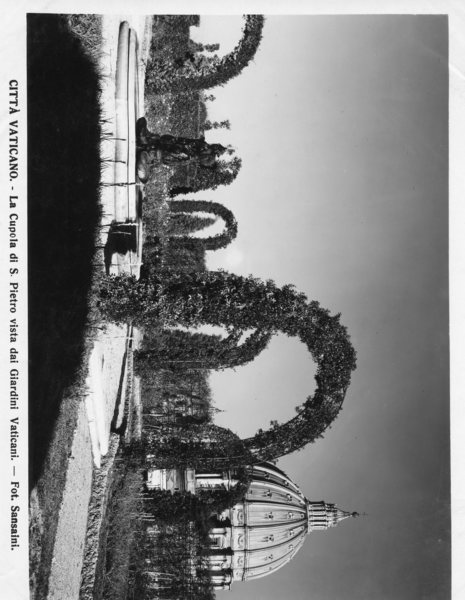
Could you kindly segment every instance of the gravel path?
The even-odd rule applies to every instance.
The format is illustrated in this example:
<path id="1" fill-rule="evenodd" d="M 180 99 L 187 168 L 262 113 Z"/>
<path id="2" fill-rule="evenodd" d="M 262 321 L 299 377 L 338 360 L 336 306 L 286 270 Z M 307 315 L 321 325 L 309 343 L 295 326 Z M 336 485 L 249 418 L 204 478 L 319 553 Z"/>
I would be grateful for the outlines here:
<path id="1" fill-rule="evenodd" d="M 68 457 L 65 487 L 58 515 L 58 523 L 49 580 L 47 600 L 71 600 L 79 597 L 79 593 L 88 521 L 88 509 L 92 491 L 93 464 L 92 449 L 88 417 L 85 403 L 81 402 L 78 408 L 78 417 L 73 436 L 73 443 Z M 98 336 L 97 343 L 102 353 L 103 361 L 101 375 L 103 409 L 106 419 L 105 425 L 109 432 L 110 425 L 118 392 L 122 366 L 126 347 L 126 327 L 112 326 Z"/>
<path id="2" fill-rule="evenodd" d="M 87 525 L 87 511 L 91 488 L 92 472 L 92 457 L 86 410 L 84 404 L 80 404 L 78 421 L 74 437 L 71 454 L 69 458 L 66 483 L 63 498 L 58 517 L 58 526 L 55 541 L 54 553 L 49 581 L 49 588 L 48 599 L 53 600 L 60 600 L 77 598 L 79 593 L 84 544 Z"/>

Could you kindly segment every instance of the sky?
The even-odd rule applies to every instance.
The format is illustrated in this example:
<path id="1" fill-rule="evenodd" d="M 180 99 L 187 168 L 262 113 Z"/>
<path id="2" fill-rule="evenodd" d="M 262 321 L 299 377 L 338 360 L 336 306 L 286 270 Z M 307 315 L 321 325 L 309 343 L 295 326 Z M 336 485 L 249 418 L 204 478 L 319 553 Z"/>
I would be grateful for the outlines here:
<path id="1" fill-rule="evenodd" d="M 312 533 L 292 562 L 278 572 L 256 582 L 234 583 L 227 598 L 255 599 L 430 599 L 447 598 L 449 563 L 449 383 L 448 282 L 448 125 L 447 18 L 442 16 L 273 16 L 266 19 L 262 43 L 252 64 L 223 88 L 212 90 L 217 99 L 208 104 L 210 120 L 231 120 L 231 131 L 213 131 L 206 139 L 234 145 L 244 164 L 232 185 L 203 194 L 202 198 L 222 202 L 234 212 L 239 224 L 238 238 L 226 249 L 209 254 L 209 267 L 275 280 L 279 285 L 291 283 L 334 313 L 340 312 L 357 352 L 358 362 L 341 414 L 320 440 L 278 462 L 309 499 L 331 501 L 345 509 L 368 513 L 328 531 Z M 216 421 L 246 437 L 273 420 L 286 421 L 314 388 L 314 366 L 304 346 L 295 339 L 276 335 L 268 349 L 250 365 L 212 375 L 211 380 L 216 406 L 223 410 Z M 226 52 L 240 35 L 241 20 L 237 17 L 203 17 L 201 27 L 190 29 L 194 38 L 205 43 L 221 42 Z"/>

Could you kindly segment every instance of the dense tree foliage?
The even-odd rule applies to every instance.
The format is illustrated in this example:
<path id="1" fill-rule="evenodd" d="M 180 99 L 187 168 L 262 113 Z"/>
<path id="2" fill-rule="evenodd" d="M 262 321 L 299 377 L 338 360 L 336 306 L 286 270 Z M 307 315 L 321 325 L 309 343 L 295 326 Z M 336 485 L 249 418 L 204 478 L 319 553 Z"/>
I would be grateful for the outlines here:
<path id="1" fill-rule="evenodd" d="M 177 244 L 176 239 L 172 239 L 168 238 L 162 241 L 157 241 L 152 237 L 144 248 L 144 262 L 141 268 L 141 274 L 143 278 L 155 276 L 162 270 L 168 270 L 180 273 L 206 270 L 206 257 L 205 250 L 202 246 L 194 244 L 188 247 Z"/>
<path id="2" fill-rule="evenodd" d="M 264 330 L 258 329 L 247 335 L 245 341 L 239 342 L 242 335 L 242 330 L 235 330 L 224 338 L 218 335 L 192 332 L 181 330 L 164 330 L 164 335 L 154 339 L 151 345 L 144 343 L 143 348 L 135 353 L 136 365 L 139 374 L 143 375 L 157 368 L 164 367 L 188 369 L 212 369 L 216 370 L 241 366 L 255 359 L 267 346 L 272 334 Z"/>
<path id="3" fill-rule="evenodd" d="M 190 423 L 200 423 L 211 422 L 214 411 L 208 379 L 209 372 L 205 369 L 188 368 L 182 364 L 178 363 L 164 367 L 155 366 L 147 361 L 142 361 L 142 365 L 136 363 L 137 372 L 141 379 L 142 417 L 143 428 L 158 428 L 159 425 L 168 423 L 182 425 L 186 425 Z"/>
<path id="4" fill-rule="evenodd" d="M 217 220 L 213 217 L 205 217 L 195 214 L 180 212 L 174 212 L 169 215 L 166 234 L 169 236 L 187 236 L 196 233 L 213 225 Z"/>
<path id="5" fill-rule="evenodd" d="M 231 79 L 239 75 L 254 57 L 261 41 L 264 19 L 262 15 L 246 15 L 241 39 L 233 51 L 222 57 L 216 56 L 207 56 L 199 53 L 193 54 L 187 52 L 183 60 L 169 61 L 160 57 L 149 59 L 146 72 L 146 88 L 148 92 L 158 94 L 168 92 L 180 92 L 197 89 L 207 89 L 225 84 Z"/>
<path id="6" fill-rule="evenodd" d="M 244 498 L 249 482 L 249 471 L 242 467 L 234 473 L 235 484 L 230 490 L 222 489 L 215 490 L 205 489 L 197 490 L 196 495 L 158 490 L 146 490 L 139 501 L 142 506 L 141 516 L 146 526 L 139 531 L 137 543 L 133 546 L 135 555 L 131 562 L 130 582 L 131 598 L 148 599 L 153 597 L 171 599 L 202 599 L 209 600 L 215 597 L 210 578 L 210 565 L 208 559 L 210 552 L 209 530 L 225 521 L 219 521 L 220 514 Z"/>
<path id="7" fill-rule="evenodd" d="M 138 468 L 144 466 L 148 468 L 178 468 L 191 467 L 204 470 L 235 467 L 252 464 L 256 462 L 252 453 L 245 447 L 244 442 L 239 436 L 228 429 L 209 422 L 202 424 L 191 423 L 184 426 L 159 425 L 146 430 L 142 439 L 131 443 L 125 450 L 125 459 L 133 466 Z"/>
<path id="8" fill-rule="evenodd" d="M 162 600 L 213 600 L 215 596 L 211 583 L 208 560 L 204 553 L 205 546 L 208 542 L 208 534 L 200 530 L 196 521 L 189 519 L 189 506 L 182 506 L 177 521 L 168 522 L 164 519 L 159 519 L 146 526 L 144 531 L 139 535 L 132 559 L 132 567 L 129 574 L 128 600 L 152 600 L 156 598 Z M 176 506 L 181 503 L 170 494 L 169 503 Z M 157 500 L 162 506 L 167 504 L 161 499 Z"/>
<path id="9" fill-rule="evenodd" d="M 201 247 L 206 250 L 214 250 L 226 247 L 237 235 L 237 222 L 232 212 L 223 205 L 219 203 L 202 200 L 177 200 L 169 202 L 169 208 L 172 213 L 181 213 L 198 212 L 209 213 L 222 219 L 225 224 L 225 230 L 219 234 L 208 237 L 203 237 L 194 238 L 190 236 L 176 236 L 175 243 L 179 246 L 190 248 L 197 246 Z"/>
<path id="10" fill-rule="evenodd" d="M 218 159 L 215 164 L 214 168 L 209 168 L 198 166 L 195 177 L 189 186 L 173 186 L 170 190 L 170 196 L 173 197 L 177 195 L 205 190 L 214 190 L 223 185 L 229 185 L 235 180 L 238 175 L 242 165 L 242 160 L 238 157 L 234 156 L 229 160 Z"/>
<path id="11" fill-rule="evenodd" d="M 206 44 L 196 43 L 191 41 L 191 42 L 190 46 L 192 51 L 200 52 L 204 51 L 209 52 L 214 52 L 219 50 L 220 48 L 220 44 L 218 43 L 210 44 Z"/>
<path id="12" fill-rule="evenodd" d="M 355 353 L 345 327 L 339 322 L 340 315 L 332 316 L 315 301 L 309 301 L 290 284 L 280 288 L 272 281 L 265 282 L 252 277 L 244 277 L 220 271 L 158 277 L 136 281 L 128 277 L 108 278 L 102 289 L 102 306 L 109 316 L 118 321 L 132 320 L 136 324 L 142 325 L 154 319 L 160 319 L 166 324 L 196 327 L 205 323 L 244 331 L 257 328 L 263 331 L 278 332 L 297 337 L 305 344 L 317 365 L 316 390 L 302 405 L 297 415 L 287 423 L 273 426 L 267 431 L 260 430 L 256 435 L 243 441 L 242 447 L 229 448 L 227 452 L 230 463 L 243 464 L 272 460 L 302 447 L 318 438 L 336 417 L 341 407 L 355 364 Z M 202 444 L 203 432 L 197 432 L 197 437 L 184 441 L 180 438 L 179 445 L 190 444 L 194 453 Z M 219 453 L 212 449 L 211 457 Z"/>
<path id="13" fill-rule="evenodd" d="M 213 130 L 225 128 L 223 129 L 230 129 L 230 122 L 229 120 L 225 120 L 218 122 L 219 121 L 214 121 L 206 120 L 203 127 L 205 131 L 215 129 Z"/>

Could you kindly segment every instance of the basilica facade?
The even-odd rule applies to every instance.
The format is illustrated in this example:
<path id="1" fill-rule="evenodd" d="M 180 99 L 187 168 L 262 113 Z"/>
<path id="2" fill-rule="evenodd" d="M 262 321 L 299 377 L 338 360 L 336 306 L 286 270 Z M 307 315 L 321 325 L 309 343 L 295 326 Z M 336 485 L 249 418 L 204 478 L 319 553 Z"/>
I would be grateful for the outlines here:
<path id="1" fill-rule="evenodd" d="M 291 560 L 303 545 L 308 533 L 315 530 L 325 530 L 336 525 L 343 520 L 358 515 L 339 509 L 336 505 L 321 501 L 309 501 L 286 474 L 271 463 L 264 463 L 250 467 L 250 482 L 244 497 L 232 507 L 217 515 L 216 527 L 210 530 L 210 546 L 208 553 L 211 581 L 216 590 L 229 589 L 234 582 L 255 579 L 271 574 L 281 568 Z M 212 473 L 196 472 L 192 469 L 161 469 L 148 471 L 147 488 L 195 492 L 200 489 L 232 489 L 237 483 L 233 472 Z"/>

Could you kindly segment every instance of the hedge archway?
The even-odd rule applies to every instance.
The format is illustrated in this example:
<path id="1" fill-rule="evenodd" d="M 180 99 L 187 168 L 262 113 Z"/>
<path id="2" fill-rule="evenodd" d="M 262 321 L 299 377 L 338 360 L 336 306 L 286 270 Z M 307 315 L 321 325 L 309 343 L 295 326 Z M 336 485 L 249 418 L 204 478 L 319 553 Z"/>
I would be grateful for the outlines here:
<path id="1" fill-rule="evenodd" d="M 187 56 L 185 60 L 177 65 L 172 61 L 168 62 L 164 59 L 149 60 L 146 71 L 145 85 L 148 92 L 158 94 L 167 92 L 172 93 L 207 89 L 223 85 L 233 78 L 239 75 L 246 66 L 252 61 L 261 42 L 264 19 L 263 15 L 245 15 L 241 39 L 233 50 L 221 58 L 216 55 L 207 57 L 197 53 L 193 56 Z"/>
<path id="2" fill-rule="evenodd" d="M 128 321 L 131 317 L 134 323 L 142 325 L 157 317 L 168 324 L 195 327 L 205 324 L 238 328 L 244 330 L 255 328 L 270 332 L 280 332 L 300 339 L 306 346 L 317 366 L 316 389 L 302 404 L 297 415 L 288 422 L 274 426 L 265 431 L 259 430 L 254 436 L 245 439 L 229 450 L 218 446 L 218 452 L 212 451 L 211 457 L 217 457 L 217 462 L 232 465 L 256 463 L 275 459 L 301 448 L 320 437 L 338 415 L 356 365 L 356 354 L 346 329 L 340 322 L 340 315 L 333 316 L 316 301 L 310 301 L 290 284 L 279 288 L 274 282 L 218 271 L 177 275 L 167 274 L 162 278 L 154 277 L 139 281 L 123 276 L 107 279 L 102 289 L 103 306 L 112 319 Z M 186 442 L 186 452 L 188 455 L 190 442 Z M 196 448 L 202 439 L 196 438 Z"/>
<path id="3" fill-rule="evenodd" d="M 168 203 L 170 211 L 174 213 L 190 213 L 201 212 L 208 213 L 221 218 L 224 222 L 225 226 L 224 230 L 219 234 L 212 236 L 203 238 L 199 238 L 188 236 L 172 236 L 169 242 L 187 247 L 199 246 L 206 250 L 214 250 L 225 247 L 235 239 L 238 229 L 237 222 L 232 212 L 222 204 L 204 200 L 184 200 L 172 200 Z"/>

